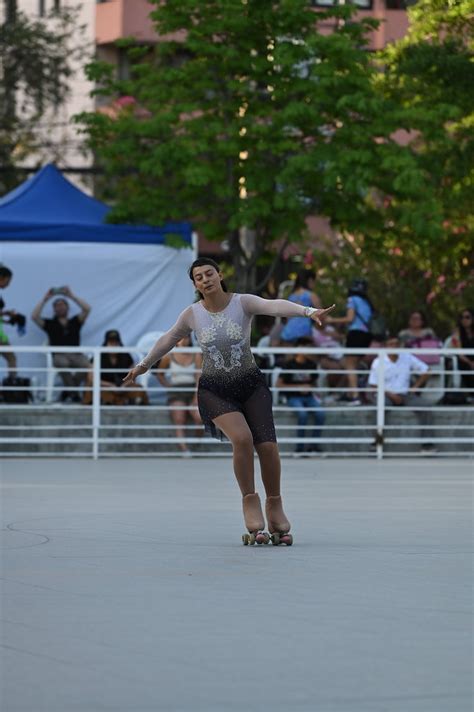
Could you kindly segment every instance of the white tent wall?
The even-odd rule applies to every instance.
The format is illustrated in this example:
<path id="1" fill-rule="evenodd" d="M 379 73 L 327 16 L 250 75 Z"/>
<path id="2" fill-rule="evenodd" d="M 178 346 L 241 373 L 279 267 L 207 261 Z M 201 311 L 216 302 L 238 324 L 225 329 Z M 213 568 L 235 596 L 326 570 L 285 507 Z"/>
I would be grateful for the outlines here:
<path id="1" fill-rule="evenodd" d="M 194 300 L 194 289 L 187 272 L 195 256 L 194 251 L 188 248 L 178 249 L 157 245 L 107 243 L 22 242 L 0 241 L 0 262 L 12 269 L 13 277 L 9 287 L 1 292 L 7 309 L 13 309 L 28 316 L 27 333 L 20 337 L 15 328 L 4 325 L 12 345 L 38 345 L 47 343 L 47 335 L 31 321 L 31 311 L 50 287 L 69 286 L 74 294 L 87 301 L 93 308 L 81 331 L 81 346 L 102 344 L 105 331 L 112 328 L 120 331 L 124 345 L 133 347 L 142 335 L 149 331 L 166 330 L 173 325 L 180 312 Z M 29 367 L 44 367 L 45 357 L 18 354 L 19 375 L 30 375 Z M 41 312 L 44 317 L 52 317 L 52 299 Z M 70 300 L 70 316 L 79 311 L 79 307 Z M 5 361 L 0 359 L 0 377 L 6 374 Z"/>

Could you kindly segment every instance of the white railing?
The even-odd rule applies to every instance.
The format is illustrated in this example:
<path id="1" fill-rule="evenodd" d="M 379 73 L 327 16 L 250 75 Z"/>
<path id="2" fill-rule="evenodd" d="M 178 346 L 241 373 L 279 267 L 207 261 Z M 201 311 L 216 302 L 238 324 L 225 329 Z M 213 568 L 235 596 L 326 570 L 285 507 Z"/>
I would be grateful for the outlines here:
<path id="1" fill-rule="evenodd" d="M 424 388 L 405 406 L 387 405 L 384 392 L 384 359 L 380 358 L 375 389 L 367 385 L 368 361 L 388 351 L 381 349 L 283 348 L 253 348 L 254 356 L 271 361 L 262 368 L 272 392 L 277 435 L 282 455 L 292 454 L 297 446 L 318 447 L 326 456 L 416 456 L 428 452 L 433 456 L 474 456 L 474 392 L 463 384 L 458 366 L 458 356 L 464 354 L 472 356 L 472 352 L 460 349 L 412 349 L 413 355 L 428 354 L 438 356 L 440 362 L 430 367 L 430 378 Z M 30 385 L 6 384 L 1 387 L 3 399 L 0 403 L 0 454 L 4 456 L 82 456 L 88 457 L 181 455 L 180 444 L 190 448 L 193 456 L 221 456 L 229 453 L 230 445 L 210 438 L 192 422 L 181 426 L 186 436 L 178 438 L 169 414 L 174 410 L 190 411 L 194 406 L 167 405 L 166 390 L 155 378 L 156 370 L 139 379 L 150 400 L 150 405 L 105 405 L 106 394 L 127 395 L 127 389 L 100 387 L 100 355 L 105 352 L 125 352 L 139 359 L 136 348 L 79 347 L 90 357 L 89 384 L 67 388 L 82 399 L 89 394 L 90 406 L 80 403 L 62 403 L 57 399 L 65 388 L 52 360 L 52 353 L 78 353 L 78 347 L 2 347 L 1 352 L 12 351 L 17 354 L 19 375 L 30 378 Z M 350 407 L 338 398 L 348 391 L 345 384 L 333 385 L 334 378 L 348 375 L 342 360 L 335 361 L 331 370 L 311 363 L 306 370 L 319 378 L 310 391 L 321 400 L 319 406 L 305 409 L 307 415 L 323 410 L 325 419 L 320 426 L 296 423 L 296 409 L 288 404 L 284 395 L 285 387 L 280 380 L 285 374 L 285 355 L 306 354 L 313 358 L 360 354 L 361 358 L 357 371 L 361 404 Z M 30 402 L 20 403 L 18 393 L 31 394 Z M 170 386 L 172 391 L 189 392 L 195 388 Z M 175 349 L 187 353 L 200 353 L 197 348 Z M 389 353 L 404 353 L 404 349 L 391 349 Z"/>

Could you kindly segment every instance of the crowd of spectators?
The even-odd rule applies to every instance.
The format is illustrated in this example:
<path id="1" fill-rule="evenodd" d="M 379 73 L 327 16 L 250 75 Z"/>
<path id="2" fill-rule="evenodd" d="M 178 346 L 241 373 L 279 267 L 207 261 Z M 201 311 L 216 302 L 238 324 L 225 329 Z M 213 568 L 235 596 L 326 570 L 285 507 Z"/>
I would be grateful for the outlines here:
<path id="1" fill-rule="evenodd" d="M 460 355 L 456 360 L 461 375 L 459 392 L 451 394 L 453 403 L 473 403 L 474 385 L 474 310 L 462 309 L 453 332 L 443 342 L 430 326 L 422 310 L 414 310 L 409 314 L 406 325 L 398 334 L 389 334 L 383 318 L 370 299 L 367 282 L 357 278 L 349 285 L 344 313 L 338 316 L 328 316 L 321 327 L 306 316 L 262 322 L 262 337 L 257 345 L 328 349 L 327 353 L 279 355 L 260 359 L 260 365 L 270 372 L 276 366 L 276 378 L 269 380 L 286 404 L 295 411 L 299 438 L 309 430 L 312 440 L 309 450 L 318 451 L 317 439 L 325 419 L 324 406 L 335 402 L 340 405 L 357 406 L 374 402 L 373 390 L 378 384 L 380 360 L 370 353 L 362 354 L 357 350 L 384 346 L 388 349 L 428 349 L 446 347 L 471 349 L 473 353 Z M 53 352 L 52 361 L 63 383 L 58 402 L 92 404 L 93 372 L 90 358 L 80 350 L 81 330 L 91 311 L 90 305 L 67 286 L 48 290 L 33 310 L 31 318 L 47 335 L 49 346 L 79 347 L 75 353 Z M 183 454 L 189 453 L 184 436 L 184 427 L 189 417 L 198 437 L 202 430 L 196 400 L 196 384 L 200 371 L 202 355 L 171 352 L 155 367 L 154 374 L 166 392 L 170 415 Z M 430 378 L 439 368 L 440 356 L 436 354 L 387 353 L 384 357 L 384 382 L 385 402 L 388 407 L 411 405 L 419 398 Z M 135 360 L 129 353 L 111 351 L 100 355 L 100 385 L 101 403 L 109 405 L 147 405 L 150 401 L 146 390 L 140 387 L 129 389 L 123 388 L 123 378 Z M 319 307 L 321 302 L 316 292 L 315 274 L 305 269 L 295 280 L 288 300 L 307 306 Z M 0 296 L 0 345 L 10 343 L 4 325 L 24 327 L 25 317 L 6 307 Z M 8 367 L 7 384 L 18 382 L 16 357 L 12 352 L 2 352 Z M 121 335 L 116 329 L 108 329 L 102 345 L 110 348 L 123 347 Z M 7 289 L 13 276 L 12 270 L 0 264 L 0 289 Z M 52 300 L 53 318 L 43 316 L 44 306 Z M 191 346 L 190 339 L 182 339 L 177 347 Z M 70 302 L 78 306 L 78 311 L 71 315 Z M 305 448 L 299 443 L 295 449 L 301 453 Z M 324 379 L 324 402 L 320 394 Z"/>

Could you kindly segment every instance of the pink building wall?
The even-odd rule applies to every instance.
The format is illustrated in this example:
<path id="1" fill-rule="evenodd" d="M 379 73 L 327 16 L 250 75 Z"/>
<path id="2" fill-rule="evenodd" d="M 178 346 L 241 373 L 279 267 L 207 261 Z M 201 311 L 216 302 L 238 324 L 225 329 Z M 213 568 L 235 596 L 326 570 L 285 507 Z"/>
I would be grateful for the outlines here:
<path id="1" fill-rule="evenodd" d="M 118 39 L 129 36 L 135 36 L 138 42 L 156 42 L 158 38 L 154 31 L 152 22 L 149 15 L 154 6 L 146 0 L 108 0 L 96 5 L 96 40 L 99 45 L 112 43 Z M 388 43 L 403 37 L 408 27 L 407 13 L 403 10 L 387 10 L 385 0 L 373 0 L 373 6 L 371 10 L 360 10 L 359 17 L 365 16 L 374 17 L 382 21 L 381 26 L 373 34 L 371 45 L 373 49 L 380 49 Z"/>

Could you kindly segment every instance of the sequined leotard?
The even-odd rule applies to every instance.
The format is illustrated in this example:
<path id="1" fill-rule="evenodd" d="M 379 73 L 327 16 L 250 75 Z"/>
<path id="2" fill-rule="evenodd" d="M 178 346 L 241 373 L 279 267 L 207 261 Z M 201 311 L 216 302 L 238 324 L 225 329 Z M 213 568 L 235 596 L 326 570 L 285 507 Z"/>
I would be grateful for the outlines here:
<path id="1" fill-rule="evenodd" d="M 251 319 L 256 314 L 291 317 L 304 315 L 304 307 L 286 300 L 268 300 L 249 294 L 233 293 L 226 308 L 219 312 L 209 312 L 201 300 L 182 311 L 175 325 L 158 340 L 141 363 L 149 368 L 175 346 L 179 340 L 194 331 L 203 353 L 203 365 L 198 387 L 198 407 L 206 430 L 216 437 L 222 436 L 212 421 L 227 412 L 242 412 L 250 428 L 255 444 L 276 440 L 273 418 L 271 394 L 259 369 L 256 364 L 250 349 Z"/>

